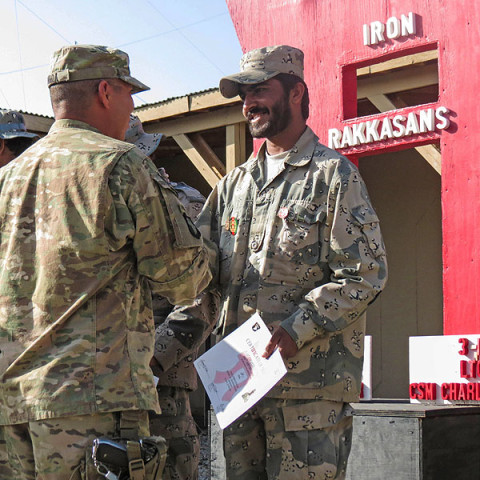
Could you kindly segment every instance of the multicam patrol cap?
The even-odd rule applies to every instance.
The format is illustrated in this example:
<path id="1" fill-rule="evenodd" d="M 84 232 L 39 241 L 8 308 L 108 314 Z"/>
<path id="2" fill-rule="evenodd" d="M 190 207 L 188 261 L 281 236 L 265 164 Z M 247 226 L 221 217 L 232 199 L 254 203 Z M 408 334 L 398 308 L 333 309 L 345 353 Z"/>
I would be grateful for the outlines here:
<path id="1" fill-rule="evenodd" d="M 131 114 L 130 116 L 129 127 L 125 136 L 125 141 L 136 145 L 146 156 L 150 156 L 155 151 L 158 146 L 163 134 L 160 133 L 148 134 L 144 132 L 142 123 L 138 116 Z"/>
<path id="2" fill-rule="evenodd" d="M 92 45 L 69 45 L 61 48 L 54 53 L 51 60 L 50 73 L 48 76 L 48 87 L 56 84 L 75 81 L 100 79 L 117 78 L 129 84 L 133 87 L 133 93 L 137 93 L 151 89 L 131 76 L 129 66 L 129 58 L 127 54 L 120 50 L 104 46 Z"/>
<path id="3" fill-rule="evenodd" d="M 261 83 L 272 78 L 281 73 L 285 73 L 295 75 L 303 80 L 303 63 L 304 55 L 302 51 L 296 48 L 285 45 L 265 47 L 249 51 L 243 55 L 240 64 L 241 72 L 236 74 L 225 77 L 220 80 L 220 91 L 223 96 L 227 98 L 232 98 L 239 94 L 239 86 L 243 84 L 254 84 Z"/>
<path id="4" fill-rule="evenodd" d="M 0 109 L 0 139 L 10 139 L 20 137 L 32 138 L 36 138 L 40 137 L 37 134 L 28 132 L 26 128 L 24 118 L 22 114 L 16 111 L 7 109 Z"/>

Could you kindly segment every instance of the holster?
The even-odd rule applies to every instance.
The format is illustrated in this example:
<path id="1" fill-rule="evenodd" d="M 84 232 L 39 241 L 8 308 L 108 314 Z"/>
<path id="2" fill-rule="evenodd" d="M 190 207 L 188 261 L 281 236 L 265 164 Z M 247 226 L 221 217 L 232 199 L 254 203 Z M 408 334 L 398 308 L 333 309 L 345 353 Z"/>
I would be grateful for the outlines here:
<path id="1" fill-rule="evenodd" d="M 130 480 L 161 480 L 162 475 L 165 465 L 167 453 L 167 444 L 165 439 L 160 436 L 154 436 L 139 438 L 138 431 L 140 416 L 143 412 L 133 410 L 120 412 L 120 440 L 126 442 Z M 156 451 L 150 459 L 141 454 L 143 449 L 149 448 L 150 451 Z"/>
<path id="2" fill-rule="evenodd" d="M 128 440 L 126 444 L 127 448 L 128 463 L 129 469 L 129 480 L 161 480 L 165 465 L 167 450 L 166 442 L 164 438 L 159 436 L 142 438 L 141 441 Z M 146 462 L 143 460 L 141 450 L 142 443 L 147 443 L 152 446 L 156 447 L 156 452 L 153 457 Z"/>
<path id="3" fill-rule="evenodd" d="M 94 440 L 93 452 L 90 448 L 83 463 L 73 473 L 70 480 L 89 480 L 98 479 L 100 474 L 105 475 L 109 471 L 113 472 L 119 480 L 161 480 L 165 465 L 167 453 L 167 444 L 165 438 L 158 436 L 140 437 L 138 428 L 141 417 L 146 412 L 140 411 L 127 411 L 120 412 L 119 437 L 108 439 L 104 437 Z M 104 456 L 100 455 L 100 445 L 107 445 L 107 451 L 103 450 Z M 112 450 L 111 445 L 113 445 L 114 454 L 109 454 Z"/>

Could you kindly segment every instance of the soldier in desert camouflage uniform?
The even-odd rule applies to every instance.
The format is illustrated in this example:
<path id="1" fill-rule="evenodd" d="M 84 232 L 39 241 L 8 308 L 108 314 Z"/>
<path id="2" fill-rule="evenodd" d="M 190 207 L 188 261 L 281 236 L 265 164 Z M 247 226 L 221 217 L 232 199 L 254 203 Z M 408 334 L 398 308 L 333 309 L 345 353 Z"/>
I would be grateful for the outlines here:
<path id="1" fill-rule="evenodd" d="M 48 83 L 56 120 L 48 134 L 24 154 L 0 170 L 0 256 L 2 267 L 0 283 L 0 433 L 5 440 L 10 463 L 0 473 L 0 478 L 55 480 L 103 478 L 88 463 L 93 438 L 118 436 L 122 423 L 141 436 L 148 435 L 148 410 L 160 412 L 150 363 L 154 347 L 154 325 L 151 301 L 152 291 L 164 296 L 172 303 L 190 304 L 211 279 L 208 254 L 200 234 L 186 214 L 171 187 L 158 173 L 152 162 L 132 145 L 123 141 L 133 107 L 132 94 L 149 89 L 130 75 L 128 55 L 119 50 L 89 45 L 75 45 L 62 48 L 54 53 Z M 135 425 L 122 422 L 132 417 L 139 421 Z"/>
<path id="2" fill-rule="evenodd" d="M 192 352 L 178 363 L 173 365 L 166 371 L 154 368 L 154 372 L 158 378 L 157 391 L 162 414 L 150 413 L 150 430 L 152 434 L 162 436 L 167 439 L 168 446 L 167 457 L 164 475 L 164 480 L 198 480 L 198 469 L 200 457 L 200 442 L 196 424 L 191 412 L 190 397 L 191 392 L 197 389 L 197 375 L 193 363 L 197 356 L 197 352 Z M 197 190 L 183 182 L 170 182 L 191 219 L 196 221 L 206 200 Z M 158 330 L 174 307 L 166 298 L 154 294 L 153 299 L 153 306 L 155 325 Z M 215 310 L 205 320 L 205 327 L 204 338 L 210 333 L 214 326 Z M 203 301 L 202 295 L 198 301 Z M 216 308 L 215 302 L 211 308 Z M 211 297 L 206 297 L 207 302 Z"/>
<path id="3" fill-rule="evenodd" d="M 0 167 L 4 166 L 22 153 L 38 139 L 38 135 L 27 131 L 25 124 L 23 115 L 19 112 L 12 110 L 4 109 L 0 109 Z"/>
<path id="4" fill-rule="evenodd" d="M 279 479 L 344 479 L 351 444 L 352 418 L 348 414 L 348 402 L 358 401 L 361 385 L 366 308 L 384 288 L 387 276 L 385 253 L 378 220 L 357 168 L 344 157 L 322 145 L 306 123 L 308 116 L 308 91 L 303 79 L 303 51 L 287 46 L 274 46 L 250 51 L 242 57 L 240 73 L 221 79 L 220 92 L 228 98 L 239 94 L 244 102 L 243 111 L 253 137 L 267 139 L 257 154 L 220 180 L 209 197 L 196 226 L 219 246 L 219 277 L 211 285 L 221 297 L 218 330 L 223 336 L 230 333 L 257 312 L 274 334 L 263 355 L 268 357 L 278 347 L 287 367 L 287 374 L 266 396 L 223 432 L 228 480 Z M 199 314 L 194 306 L 175 309 L 163 325 L 165 338 L 160 354 L 158 337 L 155 356 L 164 369 L 189 352 L 201 335 L 195 335 Z"/>
<path id="5" fill-rule="evenodd" d="M 168 447 L 164 478 L 174 480 L 194 480 L 198 478 L 198 470 L 200 451 L 199 437 L 194 419 L 191 412 L 190 401 L 190 392 L 197 389 L 197 375 L 192 363 L 197 356 L 193 353 L 164 372 L 153 365 L 154 371 L 158 378 L 157 391 L 162 414 L 158 414 L 150 413 L 150 433 L 156 435 L 160 435 L 167 439 Z M 160 167 L 159 172 L 172 186 L 190 218 L 195 222 L 205 203 L 205 197 L 197 190 L 182 182 L 170 182 L 169 178 L 164 169 Z M 140 119 L 135 115 L 131 115 L 129 128 L 126 134 L 125 140 L 136 145 L 145 155 L 150 156 L 155 152 L 161 139 L 161 134 L 148 134 L 144 132 Z M 157 328 L 161 325 L 174 307 L 166 298 L 159 295 L 153 294 L 153 309 L 155 324 Z M 213 328 L 212 321 L 215 317 L 214 313 L 208 317 L 208 332 Z"/>

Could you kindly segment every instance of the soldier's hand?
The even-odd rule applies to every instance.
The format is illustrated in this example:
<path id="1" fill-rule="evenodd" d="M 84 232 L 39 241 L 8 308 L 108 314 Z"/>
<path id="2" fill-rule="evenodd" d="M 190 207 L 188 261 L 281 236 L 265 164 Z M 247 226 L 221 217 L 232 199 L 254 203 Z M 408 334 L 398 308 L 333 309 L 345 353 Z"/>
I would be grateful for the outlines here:
<path id="1" fill-rule="evenodd" d="M 269 358 L 277 347 L 280 353 L 285 360 L 289 358 L 294 356 L 298 352 L 298 348 L 295 342 L 285 329 L 278 327 L 274 332 L 269 342 L 266 347 L 264 352 L 262 356 L 265 358 Z"/>

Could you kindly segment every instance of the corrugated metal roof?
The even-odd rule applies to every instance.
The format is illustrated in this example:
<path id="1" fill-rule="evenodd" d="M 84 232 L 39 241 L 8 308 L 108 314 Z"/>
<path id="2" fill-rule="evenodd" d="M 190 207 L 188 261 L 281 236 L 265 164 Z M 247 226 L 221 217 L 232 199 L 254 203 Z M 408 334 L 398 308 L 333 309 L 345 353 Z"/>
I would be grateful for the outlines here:
<path id="1" fill-rule="evenodd" d="M 150 108 L 159 106 L 170 102 L 176 100 L 187 97 L 195 96 L 199 96 L 217 91 L 219 91 L 217 87 L 213 88 L 207 89 L 178 96 L 174 97 L 170 97 L 166 99 L 156 102 L 145 104 L 140 105 L 142 106 L 135 107 L 135 111 L 141 110 L 145 108 Z"/>
<path id="2" fill-rule="evenodd" d="M 0 106 L 0 109 L 9 110 L 13 110 L 18 112 L 24 115 L 32 115 L 30 116 L 40 117 L 48 119 L 53 119 L 53 115 L 51 116 L 30 112 L 23 110 L 19 109 L 15 109 L 3 106 Z"/>

